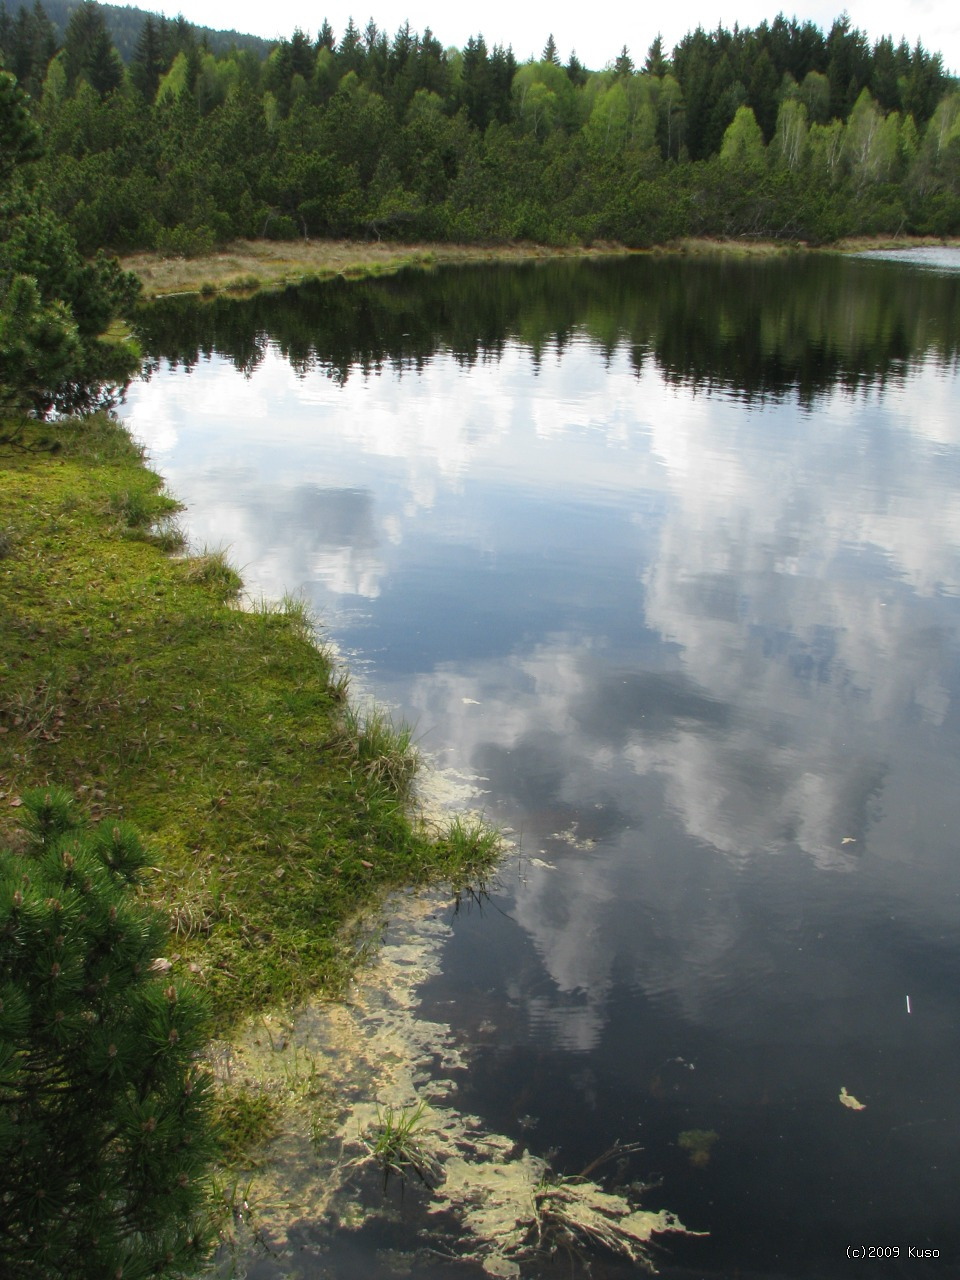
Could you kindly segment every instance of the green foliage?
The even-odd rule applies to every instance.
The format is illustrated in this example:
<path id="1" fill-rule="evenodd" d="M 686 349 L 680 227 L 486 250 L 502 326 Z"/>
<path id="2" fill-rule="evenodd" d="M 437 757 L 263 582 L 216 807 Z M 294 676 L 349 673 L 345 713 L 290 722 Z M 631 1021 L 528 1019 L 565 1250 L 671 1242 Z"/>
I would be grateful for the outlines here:
<path id="1" fill-rule="evenodd" d="M 24 407 L 45 409 L 50 403 L 50 389 L 61 384 L 66 371 L 73 371 L 82 360 L 80 339 L 75 324 L 65 305 L 56 301 L 46 305 L 42 302 L 36 282 L 31 276 L 15 275 L 6 287 L 0 284 L 0 354 L 9 369 L 16 372 L 16 382 L 9 373 L 0 382 L 0 406 L 7 409 Z"/>
<path id="2" fill-rule="evenodd" d="M 638 72 L 627 50 L 603 73 L 560 64 L 555 52 L 519 66 L 511 53 L 472 36 L 462 51 L 446 51 L 428 30 L 419 36 L 406 25 L 390 40 L 372 24 L 363 33 L 351 23 L 337 44 L 330 29 L 313 45 L 299 29 L 259 63 L 253 54 L 201 47 L 188 23 L 145 18 L 131 64 L 132 91 L 104 93 L 87 74 L 66 74 L 66 51 L 51 63 L 42 116 L 51 154 L 39 166 L 50 207 L 68 226 L 85 254 L 102 246 L 155 248 L 166 256 L 198 256 L 237 236 L 283 240 L 314 236 L 475 241 L 527 238 L 558 245 L 629 233 L 629 243 L 655 243 L 665 235 L 695 235 L 699 225 L 747 226 L 751 235 L 778 236 L 783 226 L 809 222 L 806 216 L 769 221 L 765 200 L 747 218 L 734 185 L 735 209 L 704 214 L 687 197 L 699 185 L 715 186 L 711 164 L 722 153 L 725 163 L 757 173 L 771 161 L 804 176 L 833 211 L 822 223 L 850 234 L 876 225 L 869 187 L 897 183 L 906 231 L 933 224 L 950 231 L 954 168 L 943 161 L 944 113 L 940 105 L 949 83 L 936 56 L 880 40 L 874 48 L 844 19 L 828 32 L 781 17 L 757 28 L 692 32 L 667 58 L 658 38 Z M 84 3 L 75 20 L 96 26 Z M 661 209 L 645 201 L 655 188 Z"/>
<path id="3" fill-rule="evenodd" d="M 123 66 L 111 40 L 101 9 L 93 0 L 82 0 L 69 17 L 64 39 L 64 67 L 69 88 L 74 88 L 80 80 L 85 80 L 102 98 L 120 86 L 123 76 Z"/>
<path id="4" fill-rule="evenodd" d="M 121 271 L 116 261 L 100 254 L 91 262 L 83 262 L 65 224 L 42 202 L 42 195 L 17 182 L 0 195 L 0 404 L 31 409 L 42 415 L 54 407 L 63 410 L 82 408 L 96 395 L 98 384 L 120 382 L 129 377 L 137 362 L 133 348 L 99 342 L 99 336 L 118 312 L 130 308 L 140 286 L 134 277 Z"/>
<path id="5" fill-rule="evenodd" d="M 764 146 L 763 137 L 752 108 L 748 106 L 741 106 L 737 110 L 733 120 L 724 133 L 720 153 L 720 160 L 728 165 L 750 168 L 757 168 L 764 164 Z"/>
<path id="6" fill-rule="evenodd" d="M 153 246 L 161 256 L 190 258 L 203 256 L 213 251 L 215 238 L 212 229 L 205 227 L 190 227 L 182 225 L 171 227 L 161 227 L 157 229 Z"/>
<path id="7" fill-rule="evenodd" d="M 205 1040 L 206 1008 L 197 991 L 169 973 L 169 963 L 160 959 L 168 933 L 162 920 L 133 894 L 148 857 L 135 829 L 123 821 L 87 828 L 79 824 L 69 792 L 53 786 L 24 794 L 25 838 L 22 848 L 0 847 L 0 1157 L 5 1172 L 0 1197 L 0 1265 L 5 1276 L 58 1275 L 99 1280 L 104 1276 L 176 1276 L 188 1273 L 210 1245 L 210 1223 L 203 1186 L 214 1148 L 210 1115 L 210 1081 L 195 1059 Z"/>
<path id="8" fill-rule="evenodd" d="M 29 112 L 26 98 L 12 75 L 0 69 L 0 192 L 6 185 L 17 166 L 39 158 L 42 152 L 40 132 Z"/>
<path id="9" fill-rule="evenodd" d="M 103 346 L 97 338 L 118 313 L 131 307 L 140 287 L 134 276 L 121 271 L 117 262 L 99 253 L 92 262 L 84 262 L 68 227 L 50 208 L 43 189 L 32 184 L 32 163 L 39 154 L 37 129 L 25 106 L 24 97 L 10 76 L 0 71 L 0 270 L 0 406 L 32 409 L 42 415 L 55 406 L 61 409 L 81 407 L 94 393 L 93 389 L 100 380 L 120 381 L 132 372 L 136 353 L 119 345 Z"/>

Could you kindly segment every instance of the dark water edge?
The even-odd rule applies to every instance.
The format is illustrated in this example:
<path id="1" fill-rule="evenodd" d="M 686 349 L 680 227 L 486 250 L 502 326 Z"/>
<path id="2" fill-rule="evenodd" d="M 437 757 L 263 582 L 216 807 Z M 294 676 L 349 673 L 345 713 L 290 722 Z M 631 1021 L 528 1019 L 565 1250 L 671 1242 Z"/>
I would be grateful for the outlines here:
<path id="1" fill-rule="evenodd" d="M 904 271 L 898 262 L 811 254 L 793 259 L 711 259 L 695 263 L 676 258 L 446 267 L 431 274 L 412 269 L 384 279 L 316 283 L 244 301 L 221 297 L 204 304 L 179 296 L 145 306 L 137 326 L 149 357 L 189 369 L 215 351 L 247 375 L 258 368 L 269 348 L 278 349 L 300 375 L 317 371 L 338 382 L 388 370 L 420 370 L 443 350 L 467 367 L 496 358 L 513 339 L 529 350 L 535 367 L 546 351 L 560 355 L 575 336 L 586 335 L 603 357 L 626 346 L 637 369 L 651 358 L 667 380 L 707 391 L 727 388 L 747 403 L 792 392 L 803 405 L 837 385 L 852 389 L 903 376 L 905 363 L 932 352 L 944 363 L 956 360 L 960 330 L 955 278 L 947 270 Z"/>
<path id="2" fill-rule="evenodd" d="M 189 521 L 237 536 L 248 579 L 305 591 L 375 693 L 416 723 L 435 759 L 479 779 L 487 814 L 521 833 L 521 853 L 484 909 L 456 915 L 440 971 L 421 988 L 421 1016 L 449 1022 L 469 1059 L 457 1103 L 571 1175 L 617 1140 L 643 1143 L 628 1175 L 660 1183 L 647 1197 L 709 1237 L 666 1240 L 657 1262 L 668 1277 L 942 1277 L 960 1265 L 955 1193 L 960 1110 L 955 1083 L 960 1033 L 960 875 L 956 847 L 960 750 L 960 437 L 956 425 L 960 290 L 952 259 L 921 271 L 901 262 L 808 257 L 784 261 L 654 261 L 471 268 L 315 287 L 250 302 L 164 303 L 141 321 L 151 380 L 131 395 L 132 423 L 174 422 L 178 443 L 160 446 L 154 460 L 191 507 Z M 379 1249 L 417 1245 L 417 1200 L 411 1193 L 399 1223 L 346 1234 L 298 1223 L 290 1239 L 323 1244 L 308 1276 L 387 1275 Z M 469 1274 L 463 1266 L 418 1254 L 411 1275 Z M 681 1138 L 692 1131 L 715 1132 L 708 1159 L 696 1165 Z M 571 1274 L 569 1259 L 523 1266 L 525 1277 Z M 847 1246 L 900 1249 L 899 1257 L 848 1259 Z M 188 404 L 223 400 L 223 418 L 192 415 Z M 595 1256 L 592 1275 L 618 1276 L 630 1269 Z M 436 432 L 415 430 L 442 392 Z M 253 408 L 260 376 L 280 400 Z M 249 1275 L 287 1275 L 264 1257 Z M 910 1247 L 940 1249 L 939 1260 L 907 1257 Z M 866 1104 L 859 1112 L 840 1103 L 841 1086 Z"/>

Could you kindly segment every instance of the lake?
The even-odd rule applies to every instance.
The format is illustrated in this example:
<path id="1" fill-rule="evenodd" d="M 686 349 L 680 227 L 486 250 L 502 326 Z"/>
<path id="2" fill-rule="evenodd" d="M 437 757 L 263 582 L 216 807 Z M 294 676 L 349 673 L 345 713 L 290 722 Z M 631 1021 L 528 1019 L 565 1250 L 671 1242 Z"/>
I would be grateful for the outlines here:
<path id="1" fill-rule="evenodd" d="M 488 895 L 455 913 L 437 906 L 434 959 L 416 983 L 417 1017 L 442 1027 L 458 1054 L 456 1106 L 565 1174 L 576 1174 L 614 1144 L 639 1144 L 627 1174 L 654 1184 L 643 1197 L 706 1236 L 663 1235 L 655 1262 L 666 1277 L 945 1277 L 960 1259 L 956 1189 L 960 1172 L 960 360 L 960 251 L 930 250 L 897 257 L 640 258 L 463 268 L 319 285 L 248 301 L 171 299 L 143 317 L 147 374 L 129 390 L 124 417 L 186 509 L 192 543 L 227 547 L 252 595 L 303 594 L 351 668 L 356 697 L 372 696 L 409 722 L 446 793 L 510 831 L 514 845 Z M 299 1221 L 297 1265 L 251 1254 L 249 1276 L 477 1275 L 479 1264 L 406 1257 L 425 1221 L 412 1184 L 387 1224 L 351 1232 Z M 571 1275 L 568 1259 L 524 1263 L 523 1276 Z M 625 1276 L 631 1267 L 597 1251 L 592 1275 Z M 880 1248 L 887 1256 L 850 1260 L 848 1248 Z"/>

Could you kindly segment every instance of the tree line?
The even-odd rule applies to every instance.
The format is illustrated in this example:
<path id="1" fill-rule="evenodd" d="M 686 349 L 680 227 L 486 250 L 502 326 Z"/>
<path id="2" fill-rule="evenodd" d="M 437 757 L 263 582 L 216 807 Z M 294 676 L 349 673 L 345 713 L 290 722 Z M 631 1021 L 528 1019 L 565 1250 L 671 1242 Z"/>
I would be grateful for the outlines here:
<path id="1" fill-rule="evenodd" d="M 28 96 L 45 148 L 32 170 L 47 205 L 69 228 L 81 250 L 154 248 L 166 253 L 201 253 L 232 237 L 365 236 L 448 241 L 533 240 L 554 245 L 612 240 L 642 247 L 684 235 L 751 235 L 825 242 L 849 233 L 951 233 L 960 229 L 960 97 L 938 54 L 885 37 L 872 43 L 842 15 L 827 31 L 780 15 L 754 28 L 691 32 L 668 54 L 658 36 L 637 64 L 626 45 L 604 70 L 589 71 L 572 51 L 564 63 L 551 35 L 540 58 L 519 64 L 512 50 L 472 36 L 462 49 L 446 48 L 430 29 L 418 34 L 407 23 L 391 37 L 371 22 L 335 33 L 325 20 L 315 39 L 298 29 L 260 58 L 250 47 L 217 52 L 188 22 L 146 15 L 127 64 L 113 46 L 103 10 L 88 0 L 74 8 L 61 40 L 39 1 L 14 16 L 0 8 L 0 52 Z"/>

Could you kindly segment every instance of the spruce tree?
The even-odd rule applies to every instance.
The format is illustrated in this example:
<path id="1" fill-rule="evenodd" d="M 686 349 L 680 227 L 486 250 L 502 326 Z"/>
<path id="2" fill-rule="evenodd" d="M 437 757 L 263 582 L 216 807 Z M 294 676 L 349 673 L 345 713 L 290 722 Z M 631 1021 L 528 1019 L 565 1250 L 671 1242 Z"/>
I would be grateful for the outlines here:
<path id="1" fill-rule="evenodd" d="M 105 97 L 123 82 L 123 66 L 113 45 L 101 10 L 94 0 L 84 0 L 72 13 L 65 32 L 64 54 L 68 85 L 72 90 L 79 79 L 85 79 L 101 97 Z"/>
<path id="2" fill-rule="evenodd" d="M 634 64 L 629 52 L 628 47 L 624 44 L 615 62 L 614 67 L 615 74 L 619 78 L 627 78 L 633 74 L 634 70 Z"/>
<path id="3" fill-rule="evenodd" d="M 658 33 L 648 50 L 644 63 L 643 70 L 645 74 L 661 77 L 669 72 L 670 67 L 663 51 L 662 36 Z"/>
<path id="4" fill-rule="evenodd" d="M 166 68 L 164 62 L 161 30 L 149 12 L 145 18 L 136 46 L 130 70 L 134 85 L 148 103 L 152 103 L 155 98 L 160 79 Z"/>

